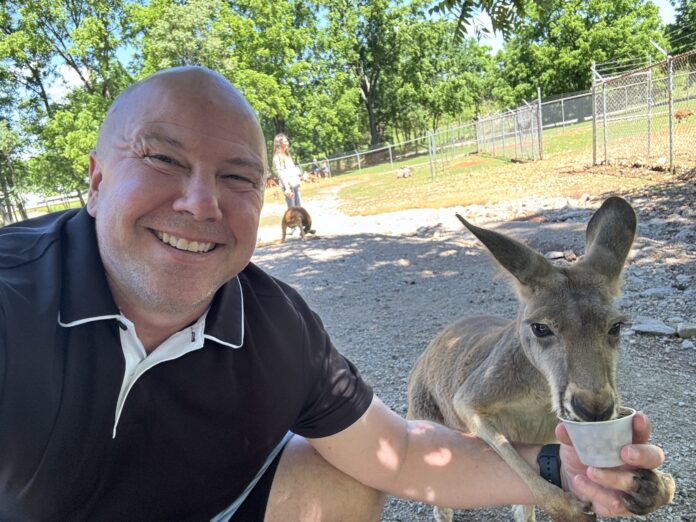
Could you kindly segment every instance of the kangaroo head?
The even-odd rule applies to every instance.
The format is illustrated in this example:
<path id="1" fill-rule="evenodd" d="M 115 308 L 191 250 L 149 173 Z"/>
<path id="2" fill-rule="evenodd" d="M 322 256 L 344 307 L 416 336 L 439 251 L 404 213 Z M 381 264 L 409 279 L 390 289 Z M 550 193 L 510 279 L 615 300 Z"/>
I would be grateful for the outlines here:
<path id="1" fill-rule="evenodd" d="M 615 307 L 613 302 L 620 289 L 623 267 L 633 241 L 636 229 L 636 216 L 631 206 L 622 198 L 612 197 L 605 201 L 592 217 L 587 227 L 585 255 L 571 267 L 556 267 L 534 250 L 502 234 L 474 226 L 458 215 L 459 219 L 488 249 L 504 269 L 512 275 L 520 304 L 516 325 L 519 344 L 532 365 L 543 375 L 548 385 L 553 410 L 562 417 L 584 421 L 598 421 L 613 418 L 618 414 L 619 400 L 616 387 L 621 325 L 627 320 Z"/>

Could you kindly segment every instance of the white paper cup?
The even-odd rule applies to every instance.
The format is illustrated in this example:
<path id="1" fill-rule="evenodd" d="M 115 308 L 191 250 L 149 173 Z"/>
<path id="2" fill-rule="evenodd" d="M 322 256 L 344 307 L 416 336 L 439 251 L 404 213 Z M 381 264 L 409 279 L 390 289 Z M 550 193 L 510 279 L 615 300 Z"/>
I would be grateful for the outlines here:
<path id="1" fill-rule="evenodd" d="M 567 430 L 581 462 L 588 466 L 608 468 L 620 466 L 624 464 L 620 456 L 620 451 L 623 446 L 632 443 L 632 423 L 636 410 L 622 407 L 618 418 L 612 420 L 595 422 L 583 422 L 561 419 Z"/>

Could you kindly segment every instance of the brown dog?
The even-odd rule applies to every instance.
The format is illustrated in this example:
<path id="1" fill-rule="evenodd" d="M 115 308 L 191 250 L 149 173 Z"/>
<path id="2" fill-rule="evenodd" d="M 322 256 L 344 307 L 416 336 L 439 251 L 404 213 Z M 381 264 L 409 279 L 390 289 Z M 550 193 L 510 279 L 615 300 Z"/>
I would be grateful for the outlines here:
<path id="1" fill-rule="evenodd" d="M 282 235 L 281 244 L 285 241 L 287 227 L 299 227 L 301 236 L 304 241 L 306 233 L 314 234 L 315 230 L 311 229 L 312 223 L 311 216 L 305 208 L 300 206 L 294 206 L 287 209 L 284 214 L 281 221 Z"/>
<path id="2" fill-rule="evenodd" d="M 693 115 L 692 111 L 688 109 L 682 108 L 675 111 L 674 116 L 677 121 L 677 123 L 679 123 Z"/>

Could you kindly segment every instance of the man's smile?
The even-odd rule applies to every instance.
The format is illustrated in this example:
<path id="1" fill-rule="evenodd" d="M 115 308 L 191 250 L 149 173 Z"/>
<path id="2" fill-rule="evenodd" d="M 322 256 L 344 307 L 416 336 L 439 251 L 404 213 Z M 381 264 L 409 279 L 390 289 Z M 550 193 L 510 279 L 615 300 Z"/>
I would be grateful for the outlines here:
<path id="1" fill-rule="evenodd" d="M 208 252 L 214 249 L 216 244 L 215 243 L 205 242 L 191 241 L 181 238 L 180 238 L 168 233 L 155 230 L 155 234 L 162 242 L 179 250 L 180 250 L 198 253 L 203 253 Z"/>

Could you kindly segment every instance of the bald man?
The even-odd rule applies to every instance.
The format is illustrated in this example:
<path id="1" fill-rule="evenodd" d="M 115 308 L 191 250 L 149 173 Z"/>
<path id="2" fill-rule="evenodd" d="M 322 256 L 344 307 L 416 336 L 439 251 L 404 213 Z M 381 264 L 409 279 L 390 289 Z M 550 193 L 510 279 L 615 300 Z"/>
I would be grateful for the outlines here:
<path id="1" fill-rule="evenodd" d="M 534 502 L 525 484 L 479 439 L 430 423 L 404 420 L 382 405 L 351 363 L 337 352 L 318 317 L 292 288 L 251 264 L 262 204 L 267 162 L 265 141 L 252 108 L 225 78 L 205 68 L 189 67 L 161 71 L 123 92 L 109 110 L 90 158 L 90 187 L 87 208 L 54 214 L 0 229 L 0 520 L 107 520 L 364 521 L 379 520 L 385 493 L 457 508 Z M 619 497 L 634 486 L 630 468 L 594 473 L 580 464 L 571 446 L 560 445 L 564 488 L 590 503 L 599 515 L 629 515 Z M 650 428 L 643 415 L 635 422 L 635 444 L 625 450 L 626 462 L 634 468 L 656 468 L 665 459 L 660 448 L 646 443 Z M 535 467 L 539 446 L 518 448 Z"/>

